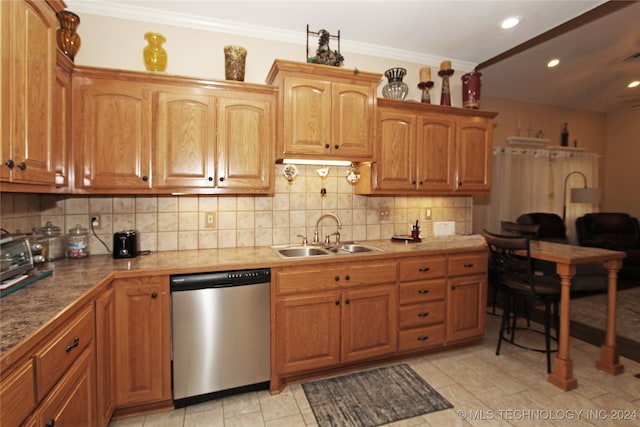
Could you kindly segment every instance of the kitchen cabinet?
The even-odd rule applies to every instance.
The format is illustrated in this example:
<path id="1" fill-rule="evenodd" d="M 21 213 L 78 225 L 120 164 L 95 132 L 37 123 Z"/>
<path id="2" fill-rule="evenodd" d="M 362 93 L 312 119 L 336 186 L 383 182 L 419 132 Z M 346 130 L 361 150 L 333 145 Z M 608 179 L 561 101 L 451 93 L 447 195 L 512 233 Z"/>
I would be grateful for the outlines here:
<path id="1" fill-rule="evenodd" d="M 55 13 L 64 7 L 64 3 L 52 2 L 9 1 L 0 3 L 1 38 L 0 45 L 2 60 L 0 79 L 2 86 L 2 112 L 0 140 L 3 164 L 0 170 L 0 180 L 12 186 L 3 185 L 3 190 L 28 191 L 53 191 L 55 183 L 54 142 L 54 94 L 56 87 L 56 60 L 57 56 L 56 31 L 58 24 Z"/>
<path id="2" fill-rule="evenodd" d="M 116 399 L 117 411 L 132 406 L 143 407 L 144 405 L 171 406 L 170 343 L 170 323 L 169 280 L 168 276 L 147 276 L 137 278 L 115 279 L 112 285 L 115 291 Z"/>
<path id="3" fill-rule="evenodd" d="M 116 352 L 117 344 L 115 340 L 115 320 L 116 316 L 115 299 L 115 290 L 110 288 L 97 298 L 95 303 L 96 343 L 96 392 L 97 402 L 96 413 L 98 426 L 107 426 L 110 421 L 116 405 Z"/>
<path id="4" fill-rule="evenodd" d="M 362 262 L 327 265 L 320 267 L 306 267 L 282 269 L 275 272 L 275 291 L 272 321 L 275 326 L 272 337 L 275 365 L 275 370 L 272 374 L 272 389 L 280 384 L 280 377 L 392 354 L 397 350 L 397 308 L 396 265 L 395 261 Z"/>
<path id="5" fill-rule="evenodd" d="M 448 257 L 447 320 L 447 342 L 452 342 L 470 339 L 483 338 L 486 333 L 486 319 L 487 271 L 488 256 L 486 251 L 478 251 Z"/>
<path id="6" fill-rule="evenodd" d="M 432 256 L 430 257 L 414 257 L 400 260 L 399 279 L 399 352 L 422 350 L 434 348 L 444 345 L 445 341 L 446 299 L 446 256 Z"/>
<path id="7" fill-rule="evenodd" d="M 58 49 L 56 72 L 56 77 L 54 91 L 53 126 L 53 145 L 52 149 L 55 174 L 55 183 L 57 187 L 64 187 L 69 185 L 69 150 L 71 146 L 71 119 L 72 115 L 71 106 L 71 99 L 72 81 L 71 76 L 73 69 L 73 62 Z"/>
<path id="8" fill-rule="evenodd" d="M 90 190 L 134 190 L 139 192 L 151 189 L 152 105 L 151 98 L 152 86 L 144 84 L 98 76 L 85 76 L 81 73 L 73 76 L 73 151 L 75 170 L 75 188 Z"/>
<path id="9" fill-rule="evenodd" d="M 145 73 L 78 67 L 74 75 L 74 110 L 81 119 L 74 121 L 74 153 L 76 168 L 75 188 L 81 191 L 103 193 L 143 193 L 166 194 L 176 193 L 217 194 L 269 194 L 273 192 L 274 181 L 273 172 L 275 133 L 275 90 L 271 87 L 239 83 L 205 81 L 173 76 L 151 76 Z"/>
<path id="10" fill-rule="evenodd" d="M 0 414 L 0 425 L 5 426 L 16 426 L 22 424 L 23 420 L 35 409 L 37 402 L 35 394 L 35 380 L 32 359 L 23 362 L 13 373 L 7 375 L 4 369 L 0 373 L 0 400 L 3 409 Z M 6 408 L 12 408 L 7 411 Z"/>
<path id="11" fill-rule="evenodd" d="M 376 102 L 376 87 L 382 75 L 315 64 L 310 64 L 279 60 L 275 60 L 267 78 L 267 83 L 279 86 L 279 113 L 276 158 L 327 159 L 361 161 L 370 161 L 373 156 L 373 142 L 376 130 L 374 123 Z"/>
<path id="12" fill-rule="evenodd" d="M 379 99 L 377 117 L 378 131 L 376 157 L 374 162 L 361 165 L 362 179 L 356 184 L 355 191 L 359 194 L 423 194 L 448 195 L 481 193 L 490 190 L 491 151 L 492 143 L 491 133 L 492 119 L 496 114 L 473 110 Z"/>

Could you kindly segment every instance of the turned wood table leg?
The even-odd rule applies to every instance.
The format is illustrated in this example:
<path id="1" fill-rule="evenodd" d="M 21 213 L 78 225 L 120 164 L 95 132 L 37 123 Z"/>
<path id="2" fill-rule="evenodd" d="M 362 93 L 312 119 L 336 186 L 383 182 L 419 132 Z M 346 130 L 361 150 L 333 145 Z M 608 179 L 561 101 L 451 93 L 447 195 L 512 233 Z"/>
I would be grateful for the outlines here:
<path id="1" fill-rule="evenodd" d="M 570 295 L 571 279 L 575 273 L 575 265 L 563 264 L 558 262 L 555 269 L 561 278 L 560 320 L 560 327 L 558 345 L 558 353 L 554 361 L 553 371 L 548 378 L 550 382 L 563 390 L 568 391 L 577 388 L 577 380 L 573 375 L 572 369 L 573 365 L 569 352 L 570 308 Z"/>
<path id="2" fill-rule="evenodd" d="M 603 263 L 608 270 L 608 284 L 607 307 L 606 332 L 605 341 L 601 348 L 601 354 L 600 358 L 596 363 L 597 368 L 611 374 L 616 375 L 621 374 L 624 370 L 624 366 L 619 363 L 619 355 L 616 346 L 616 312 L 617 290 L 617 274 L 620 269 L 622 264 L 622 260 L 613 260 Z"/>

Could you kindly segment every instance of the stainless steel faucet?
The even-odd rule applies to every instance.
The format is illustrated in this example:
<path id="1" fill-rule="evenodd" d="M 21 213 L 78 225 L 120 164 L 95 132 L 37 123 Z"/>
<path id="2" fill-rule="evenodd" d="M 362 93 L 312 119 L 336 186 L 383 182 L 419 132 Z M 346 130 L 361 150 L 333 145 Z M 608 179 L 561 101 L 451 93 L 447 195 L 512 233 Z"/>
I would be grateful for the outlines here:
<path id="1" fill-rule="evenodd" d="M 320 244 L 319 233 L 319 225 L 321 221 L 325 218 L 333 218 L 337 223 L 337 228 L 340 229 L 342 225 L 341 221 L 338 216 L 334 214 L 328 213 L 329 214 L 324 214 L 320 216 L 316 223 L 313 241 L 314 244 Z M 332 234 L 336 236 L 336 243 L 339 244 L 340 234 L 337 230 Z M 329 235 L 327 235 L 324 243 L 328 245 L 329 243 Z"/>

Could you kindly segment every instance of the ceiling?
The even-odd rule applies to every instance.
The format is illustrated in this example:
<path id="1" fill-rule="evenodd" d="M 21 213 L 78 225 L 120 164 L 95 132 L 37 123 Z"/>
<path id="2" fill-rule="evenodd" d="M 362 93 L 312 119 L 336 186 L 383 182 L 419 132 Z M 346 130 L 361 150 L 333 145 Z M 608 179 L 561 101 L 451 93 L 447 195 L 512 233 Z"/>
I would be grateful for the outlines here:
<path id="1" fill-rule="evenodd" d="M 325 29 L 333 35 L 341 34 L 341 50 L 420 63 L 437 63 L 445 59 L 468 69 L 478 66 L 483 75 L 483 95 L 579 109 L 606 112 L 624 108 L 640 108 L 640 88 L 627 89 L 626 85 L 633 80 L 640 80 L 640 58 L 623 61 L 640 51 L 640 2 L 606 2 L 602 0 L 536 1 L 405 1 L 401 0 L 353 1 L 299 1 L 117 0 L 66 0 L 69 9 L 77 12 L 177 25 L 296 43 L 306 43 L 306 24 L 312 32 Z M 510 16 L 519 16 L 521 23 L 511 30 L 500 30 L 499 21 Z M 560 57 L 561 64 L 551 71 L 545 67 L 549 57 Z M 600 17 L 605 9 L 614 9 L 623 5 L 622 9 Z"/>

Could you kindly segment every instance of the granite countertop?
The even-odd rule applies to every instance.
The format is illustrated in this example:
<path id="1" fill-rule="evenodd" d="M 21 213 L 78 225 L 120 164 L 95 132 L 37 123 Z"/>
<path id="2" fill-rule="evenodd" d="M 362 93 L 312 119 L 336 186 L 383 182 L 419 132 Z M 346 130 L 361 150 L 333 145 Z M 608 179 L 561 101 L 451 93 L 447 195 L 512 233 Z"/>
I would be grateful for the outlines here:
<path id="1" fill-rule="evenodd" d="M 43 268 L 53 268 L 53 274 L 14 292 L 0 299 L 0 357 L 41 328 L 100 284 L 111 279 L 147 275 L 178 274 L 246 268 L 260 268 L 332 262 L 346 262 L 364 257 L 371 259 L 396 254 L 414 255 L 419 253 L 456 251 L 474 249 L 484 246 L 484 239 L 479 235 L 434 238 L 418 243 L 393 242 L 389 240 L 363 241 L 366 245 L 378 248 L 381 252 L 349 255 L 335 255 L 323 257 L 282 259 L 271 247 L 260 247 L 158 252 L 131 259 L 114 259 L 109 255 L 97 255 L 79 259 L 67 259 L 44 264 Z"/>

